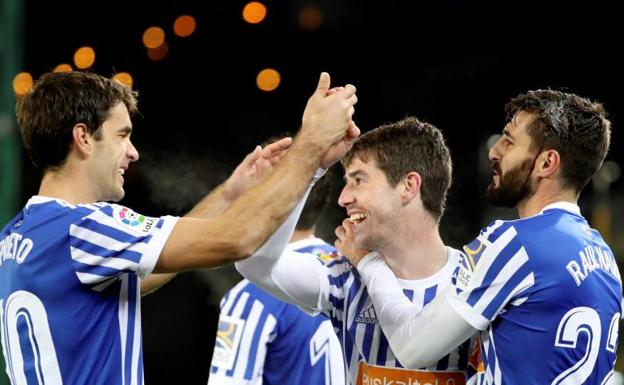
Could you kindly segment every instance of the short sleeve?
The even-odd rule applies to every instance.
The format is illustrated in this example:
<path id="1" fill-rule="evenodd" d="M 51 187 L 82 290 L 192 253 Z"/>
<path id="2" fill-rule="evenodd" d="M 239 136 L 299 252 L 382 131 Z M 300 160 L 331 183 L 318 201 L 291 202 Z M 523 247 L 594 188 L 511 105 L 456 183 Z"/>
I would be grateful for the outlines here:
<path id="1" fill-rule="evenodd" d="M 144 278 L 151 273 L 170 234 L 177 221 L 178 217 L 166 216 L 157 218 L 145 216 L 137 213 L 126 207 L 113 204 L 106 204 L 99 209 L 72 223 L 69 230 L 70 248 L 73 267 L 79 280 L 85 285 L 96 285 L 114 278 L 123 273 L 135 273 Z"/>

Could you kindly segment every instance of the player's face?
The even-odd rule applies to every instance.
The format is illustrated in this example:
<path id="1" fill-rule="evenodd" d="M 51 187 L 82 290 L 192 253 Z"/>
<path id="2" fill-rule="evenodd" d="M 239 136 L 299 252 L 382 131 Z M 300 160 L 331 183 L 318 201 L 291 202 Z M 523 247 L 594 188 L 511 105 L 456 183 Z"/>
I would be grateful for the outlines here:
<path id="1" fill-rule="evenodd" d="M 513 208 L 520 202 L 531 195 L 531 186 L 529 178 L 534 166 L 535 150 L 531 150 L 532 139 L 527 132 L 527 129 L 534 119 L 534 115 L 524 111 L 519 111 L 505 127 L 501 137 L 489 151 L 489 158 L 492 162 L 493 178 L 487 189 L 487 199 L 494 205 L 501 207 Z"/>
<path id="2" fill-rule="evenodd" d="M 99 201 L 119 201 L 125 194 L 123 187 L 124 181 L 124 174 L 130 163 L 138 160 L 139 154 L 130 140 L 132 125 L 127 108 L 124 103 L 119 103 L 109 111 L 109 115 L 101 127 L 101 138 L 95 141 L 91 161 L 90 176 L 94 181 L 96 193 Z"/>
<path id="3" fill-rule="evenodd" d="M 400 192 L 401 183 L 392 188 L 385 175 L 376 165 L 375 161 L 364 162 L 356 157 L 345 171 L 345 185 L 340 195 L 338 202 L 340 206 L 345 207 L 353 224 L 355 243 L 357 248 L 372 250 L 379 250 L 381 244 L 392 239 L 392 234 L 396 228 L 398 219 L 396 211 L 401 209 Z"/>

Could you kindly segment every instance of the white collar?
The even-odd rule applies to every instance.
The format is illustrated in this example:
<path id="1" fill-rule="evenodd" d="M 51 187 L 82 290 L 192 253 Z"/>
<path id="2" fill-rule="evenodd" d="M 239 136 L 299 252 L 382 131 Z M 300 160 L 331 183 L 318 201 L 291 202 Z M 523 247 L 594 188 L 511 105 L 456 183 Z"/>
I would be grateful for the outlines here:
<path id="1" fill-rule="evenodd" d="M 540 212 L 540 214 L 543 214 L 545 210 L 555 209 L 559 209 L 563 210 L 579 215 L 581 215 L 580 209 L 578 205 L 570 202 L 560 201 L 559 202 L 555 202 L 548 205 L 543 208 Z"/>

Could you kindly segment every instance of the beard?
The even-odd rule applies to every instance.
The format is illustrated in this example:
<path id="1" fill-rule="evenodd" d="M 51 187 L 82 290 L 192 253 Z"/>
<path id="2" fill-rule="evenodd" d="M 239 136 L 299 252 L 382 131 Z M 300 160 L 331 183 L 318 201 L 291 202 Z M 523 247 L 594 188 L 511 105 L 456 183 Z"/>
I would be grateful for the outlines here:
<path id="1" fill-rule="evenodd" d="M 533 159 L 526 159 L 522 163 L 503 174 L 499 163 L 495 162 L 492 167 L 496 171 L 499 176 L 499 184 L 497 187 L 493 179 L 487 189 L 486 196 L 488 201 L 493 205 L 497 207 L 512 208 L 516 207 L 519 202 L 530 196 L 530 184 L 528 181 L 529 176 L 532 171 Z"/>

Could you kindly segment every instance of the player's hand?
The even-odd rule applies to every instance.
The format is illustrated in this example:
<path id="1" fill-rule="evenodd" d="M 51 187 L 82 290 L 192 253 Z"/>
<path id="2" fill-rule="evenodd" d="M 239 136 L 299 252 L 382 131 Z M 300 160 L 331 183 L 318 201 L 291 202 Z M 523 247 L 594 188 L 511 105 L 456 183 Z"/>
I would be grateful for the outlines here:
<path id="1" fill-rule="evenodd" d="M 354 121 L 351 121 L 344 137 L 338 142 L 331 146 L 327 153 L 325 155 L 321 162 L 321 167 L 327 169 L 329 168 L 342 158 L 352 147 L 355 142 L 360 135 L 360 131 Z"/>
<path id="2" fill-rule="evenodd" d="M 336 237 L 335 246 L 341 255 L 346 256 L 355 268 L 360 261 L 360 260 L 370 252 L 369 250 L 360 249 L 356 248 L 353 231 L 353 225 L 348 218 L 342 221 L 342 225 L 337 227 L 335 231 Z"/>
<path id="3" fill-rule="evenodd" d="M 315 92 L 309 99 L 303 115 L 301 133 L 302 139 L 321 148 L 323 152 L 327 152 L 331 146 L 344 139 L 351 124 L 354 111 L 354 106 L 357 102 L 356 90 L 353 85 L 347 85 L 344 87 L 329 88 L 331 83 L 329 74 L 322 72 Z"/>
<path id="4" fill-rule="evenodd" d="M 292 143 L 292 139 L 288 137 L 276 141 L 264 147 L 258 146 L 250 153 L 245 158 L 236 168 L 232 174 L 225 183 L 226 195 L 230 200 L 235 200 L 243 193 L 257 184 L 265 177 L 269 174 L 284 156 Z"/>

